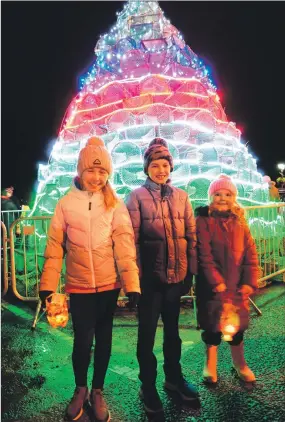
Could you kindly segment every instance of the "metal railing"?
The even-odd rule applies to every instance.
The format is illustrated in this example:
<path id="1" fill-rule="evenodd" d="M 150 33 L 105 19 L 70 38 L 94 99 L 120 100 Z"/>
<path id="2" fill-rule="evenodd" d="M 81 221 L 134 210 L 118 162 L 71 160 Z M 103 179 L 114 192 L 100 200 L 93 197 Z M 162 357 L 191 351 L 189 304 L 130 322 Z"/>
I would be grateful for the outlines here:
<path id="1" fill-rule="evenodd" d="M 257 249 L 261 274 L 258 283 L 259 287 L 264 287 L 269 279 L 278 277 L 283 281 L 285 281 L 285 203 L 278 203 L 259 206 L 251 206 L 245 207 L 246 217 L 253 237 L 254 237 Z"/>
<path id="2" fill-rule="evenodd" d="M 19 210 L 9 210 L 7 211 L 1 210 L 1 222 L 5 225 L 7 232 L 8 233 L 11 226 L 13 222 L 21 217 L 22 215 L 23 210 L 21 209 Z"/>
<path id="3" fill-rule="evenodd" d="M 23 217 L 14 221 L 11 225 L 9 230 L 10 246 L 11 270 L 11 285 L 14 295 L 21 300 L 26 301 L 33 301 L 38 300 L 38 296 L 40 277 L 44 262 L 44 253 L 46 245 L 48 229 L 51 217 L 47 216 L 41 216 L 39 217 Z M 18 226 L 21 228 L 18 237 L 16 232 Z"/>
<path id="4" fill-rule="evenodd" d="M 7 230 L 5 225 L 1 220 L 1 243 L 2 241 L 1 250 L 1 263 L 2 273 L 3 287 L 1 295 L 3 297 L 5 296 L 8 290 L 8 264 L 7 243 L 8 243 Z"/>
<path id="5" fill-rule="evenodd" d="M 38 301 L 38 291 L 41 273 L 44 262 L 44 253 L 46 245 L 48 228 L 51 218 L 50 216 L 42 216 L 40 217 L 22 217 L 12 222 L 9 232 L 10 252 L 11 284 L 12 290 L 16 297 L 25 301 Z M 285 271 L 285 203 L 279 203 L 260 206 L 245 207 L 246 215 L 251 231 L 257 246 L 261 275 L 258 281 L 259 287 L 263 287 L 269 279 L 277 277 L 284 281 Z M 62 276 L 59 291 L 63 291 L 64 281 L 65 266 L 63 266 Z M 183 300 L 193 298 L 193 291 L 189 296 L 185 296 Z M 122 296 L 120 300 L 124 301 L 125 300 Z"/>

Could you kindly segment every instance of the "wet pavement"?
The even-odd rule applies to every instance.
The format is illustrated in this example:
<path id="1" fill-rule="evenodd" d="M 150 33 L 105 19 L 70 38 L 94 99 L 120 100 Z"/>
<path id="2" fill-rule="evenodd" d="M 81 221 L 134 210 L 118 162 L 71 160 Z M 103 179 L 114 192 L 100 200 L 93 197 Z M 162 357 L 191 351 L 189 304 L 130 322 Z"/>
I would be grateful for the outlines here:
<path id="1" fill-rule="evenodd" d="M 136 316 L 125 311 L 117 314 L 114 321 L 113 349 L 105 386 L 105 397 L 110 409 L 113 422 L 140 422 L 147 421 L 188 422 L 197 421 L 210 422 L 285 421 L 284 399 L 285 395 L 285 322 L 284 318 L 285 292 L 285 284 L 277 283 L 260 290 L 254 299 L 264 314 L 259 318 L 252 308 L 252 322 L 245 338 L 245 352 L 248 363 L 255 373 L 257 380 L 256 385 L 245 385 L 232 373 L 229 346 L 223 342 L 219 349 L 219 362 L 218 367 L 219 381 L 217 386 L 210 388 L 202 383 L 201 376 L 204 359 L 204 348 L 200 338 L 200 332 L 196 330 L 192 306 L 183 305 L 181 310 L 180 325 L 180 332 L 183 343 L 182 354 L 182 364 L 185 377 L 196 385 L 200 393 L 201 405 L 198 409 L 183 405 L 175 395 L 170 396 L 163 389 L 162 323 L 158 326 L 155 349 L 159 364 L 157 386 L 164 405 L 164 415 L 149 420 L 138 396 L 139 385 L 138 376 L 138 367 L 135 355 L 137 333 Z M 26 304 L 3 298 L 2 305 L 2 420 L 12 422 L 63 422 L 65 408 L 73 393 L 74 385 L 71 362 L 72 342 L 72 332 L 70 324 L 65 329 L 52 329 L 42 317 L 34 333 L 30 330 L 34 311 Z M 87 412 L 78 421 L 83 422 L 92 421 L 92 415 Z M 90 370 L 90 385 L 92 375 Z"/>

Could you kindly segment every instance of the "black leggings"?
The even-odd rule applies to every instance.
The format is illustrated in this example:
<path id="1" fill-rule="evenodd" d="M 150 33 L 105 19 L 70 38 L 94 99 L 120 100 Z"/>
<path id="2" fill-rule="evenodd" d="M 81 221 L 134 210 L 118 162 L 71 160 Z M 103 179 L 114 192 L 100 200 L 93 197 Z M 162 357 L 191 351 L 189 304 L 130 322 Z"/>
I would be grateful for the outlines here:
<path id="1" fill-rule="evenodd" d="M 72 359 L 76 386 L 87 386 L 87 376 L 90 359 L 90 354 L 93 343 L 94 333 L 95 335 L 94 370 L 92 388 L 102 389 L 111 354 L 113 319 L 113 315 L 115 310 L 120 289 L 116 289 L 99 293 L 83 294 L 70 294 L 70 310 L 72 318 L 74 334 L 74 341 Z"/>
<path id="2" fill-rule="evenodd" d="M 203 331 L 201 335 L 203 342 L 207 344 L 208 345 L 212 345 L 217 346 L 221 343 L 222 333 L 220 332 L 215 332 Z M 243 336 L 244 332 L 241 331 L 236 333 L 233 337 L 232 341 L 227 342 L 231 345 L 236 346 L 240 344 L 243 340 Z"/>

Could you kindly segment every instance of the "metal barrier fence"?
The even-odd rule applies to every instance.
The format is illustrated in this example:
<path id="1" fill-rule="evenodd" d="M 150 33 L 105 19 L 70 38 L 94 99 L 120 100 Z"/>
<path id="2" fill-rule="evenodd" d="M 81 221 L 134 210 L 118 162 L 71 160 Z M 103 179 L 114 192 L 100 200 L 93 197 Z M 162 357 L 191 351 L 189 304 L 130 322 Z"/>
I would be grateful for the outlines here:
<path id="1" fill-rule="evenodd" d="M 9 284 L 9 280 L 11 279 L 10 274 L 11 265 L 10 264 L 10 240 L 8 236 L 10 228 L 14 221 L 26 215 L 24 210 L 20 209 L 18 210 L 11 210 L 7 211 L 1 210 L 1 278 L 2 282 L 1 289 L 1 296 L 3 297 L 7 293 Z M 20 235 L 20 224 L 18 223 L 15 228 L 16 237 Z"/>
<path id="2" fill-rule="evenodd" d="M 8 240 L 7 235 L 7 230 L 5 225 L 1 220 L 1 270 L 2 274 L 1 275 L 1 279 L 3 284 L 1 287 L 1 296 L 4 297 L 8 290 L 8 263 L 7 244 Z"/>
<path id="3" fill-rule="evenodd" d="M 5 225 L 7 232 L 8 233 L 11 226 L 13 222 L 23 216 L 24 216 L 23 213 L 22 209 L 20 210 L 13 210 L 5 211 L 1 210 L 1 222 Z M 19 226 L 15 229 L 19 231 Z"/>
<path id="4" fill-rule="evenodd" d="M 40 217 L 23 217 L 14 221 L 11 225 L 9 232 L 10 250 L 11 284 L 12 290 L 15 296 L 24 301 L 38 301 L 38 291 L 41 273 L 44 262 L 44 253 L 46 244 L 48 228 L 51 219 L 50 215 Z M 252 234 L 255 239 L 257 247 L 261 272 L 261 276 L 258 281 L 259 287 L 263 287 L 270 278 L 277 277 L 285 282 L 285 203 L 280 203 L 261 206 L 245 207 L 246 215 Z M 63 291 L 64 285 L 65 264 L 63 268 L 61 281 L 59 287 L 59 291 Z M 186 299 L 194 296 L 191 292 L 191 296 L 183 297 Z M 121 297 L 120 300 L 126 300 Z"/>
<path id="5" fill-rule="evenodd" d="M 266 286 L 266 281 L 272 278 L 278 279 L 285 282 L 285 203 L 280 203 L 278 204 L 274 204 L 259 206 L 251 206 L 245 207 L 246 216 L 252 235 L 255 239 L 259 260 L 259 264 L 261 272 L 261 276 L 258 281 L 259 288 Z"/>
<path id="6" fill-rule="evenodd" d="M 23 217 L 13 222 L 9 230 L 11 263 L 11 285 L 14 295 L 20 299 L 26 301 L 33 301 L 38 300 L 38 294 L 40 278 L 44 262 L 44 253 L 46 245 L 48 229 L 51 217 L 47 216 L 39 217 Z M 18 225 L 20 226 L 20 234 L 18 237 L 15 231 Z M 61 290 L 61 282 L 59 288 Z"/>

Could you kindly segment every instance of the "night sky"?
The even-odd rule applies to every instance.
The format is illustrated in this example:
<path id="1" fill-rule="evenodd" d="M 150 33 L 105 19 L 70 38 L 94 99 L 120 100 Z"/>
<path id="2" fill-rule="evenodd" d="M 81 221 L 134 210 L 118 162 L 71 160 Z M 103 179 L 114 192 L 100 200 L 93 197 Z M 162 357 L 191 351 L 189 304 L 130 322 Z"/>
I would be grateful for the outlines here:
<path id="1" fill-rule="evenodd" d="M 94 48 L 99 36 L 111 28 L 116 20 L 116 12 L 122 10 L 123 2 L 90 2 L 50 2 L 2 2 L 2 187 L 14 186 L 16 196 L 27 201 L 36 184 L 38 162 L 46 163 L 66 110 L 73 97 L 77 93 L 79 77 L 88 70 L 94 59 Z M 249 149 L 258 160 L 259 170 L 275 179 L 278 174 L 276 167 L 277 162 L 285 161 L 284 107 L 285 91 L 284 84 L 285 2 L 185 2 L 169 1 L 159 3 L 166 16 L 182 33 L 186 42 L 212 69 L 212 78 L 218 88 L 218 92 L 229 119 L 235 122 L 242 131 L 243 138 L 249 142 Z"/>

